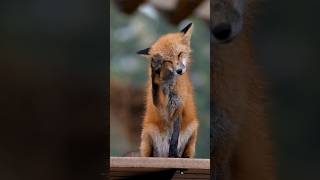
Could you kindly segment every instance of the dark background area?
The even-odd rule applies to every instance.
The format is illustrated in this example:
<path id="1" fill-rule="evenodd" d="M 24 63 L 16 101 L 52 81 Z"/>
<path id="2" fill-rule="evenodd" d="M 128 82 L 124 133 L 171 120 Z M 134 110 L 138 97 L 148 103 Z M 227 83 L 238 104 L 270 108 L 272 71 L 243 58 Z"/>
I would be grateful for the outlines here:
<path id="1" fill-rule="evenodd" d="M 107 168 L 108 146 L 107 100 L 108 96 L 108 50 L 107 5 L 105 1 L 69 0 L 11 1 L 0 1 L 0 121 L 0 179 L 4 180 L 65 179 L 105 179 L 105 172 Z"/>
<path id="2" fill-rule="evenodd" d="M 320 50 L 319 46 L 320 38 L 320 25 L 319 21 L 320 15 L 319 10 L 320 2 L 313 0 L 309 1 L 289 0 L 282 1 L 272 0 L 260 2 L 260 9 L 257 10 L 259 18 L 256 18 L 255 36 L 254 36 L 257 52 L 257 59 L 262 67 L 269 82 L 270 107 L 272 118 L 273 136 L 277 162 L 277 172 L 281 180 L 320 179 L 320 119 L 319 115 L 320 99 Z"/>

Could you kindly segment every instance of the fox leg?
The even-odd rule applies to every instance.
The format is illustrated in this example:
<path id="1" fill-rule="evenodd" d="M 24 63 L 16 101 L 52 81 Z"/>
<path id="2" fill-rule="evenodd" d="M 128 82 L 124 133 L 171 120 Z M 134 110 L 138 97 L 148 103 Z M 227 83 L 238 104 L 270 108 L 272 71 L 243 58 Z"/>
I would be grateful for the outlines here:
<path id="1" fill-rule="evenodd" d="M 191 136 L 187 144 L 186 145 L 185 149 L 182 155 L 182 158 L 193 158 L 195 154 L 196 139 L 197 137 L 197 130 L 194 130 L 194 131 Z"/>
<path id="2" fill-rule="evenodd" d="M 170 144 L 169 147 L 169 155 L 167 156 L 172 157 L 178 158 L 179 157 L 178 152 L 178 143 L 180 131 L 180 128 L 181 116 L 178 116 L 175 120 L 173 126 L 173 131 L 169 144 Z"/>
<path id="3" fill-rule="evenodd" d="M 152 140 L 150 136 L 151 135 L 145 132 L 142 132 L 140 148 L 140 151 L 141 157 L 152 157 L 153 153 Z"/>

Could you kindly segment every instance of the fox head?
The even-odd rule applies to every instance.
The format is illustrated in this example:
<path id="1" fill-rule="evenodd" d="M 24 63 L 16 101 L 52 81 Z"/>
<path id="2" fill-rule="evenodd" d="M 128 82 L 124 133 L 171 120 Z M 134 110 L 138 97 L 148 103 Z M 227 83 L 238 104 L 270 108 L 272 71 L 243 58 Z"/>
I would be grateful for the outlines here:
<path id="1" fill-rule="evenodd" d="M 192 28 L 192 23 L 190 23 L 179 32 L 167 34 L 158 39 L 151 47 L 138 51 L 137 53 L 145 56 L 150 62 L 152 73 L 160 77 L 160 79 L 165 81 L 184 74 L 185 73 L 190 62 L 191 50 L 190 44 L 193 26 Z"/>
<path id="2" fill-rule="evenodd" d="M 250 0 L 211 0 L 210 3 L 211 15 L 210 13 L 211 19 L 211 32 L 212 36 L 211 37 L 214 43 L 224 43 L 229 42 L 241 31 L 243 22 L 244 10 L 245 7 L 247 2 L 245 1 L 252 1 Z"/>

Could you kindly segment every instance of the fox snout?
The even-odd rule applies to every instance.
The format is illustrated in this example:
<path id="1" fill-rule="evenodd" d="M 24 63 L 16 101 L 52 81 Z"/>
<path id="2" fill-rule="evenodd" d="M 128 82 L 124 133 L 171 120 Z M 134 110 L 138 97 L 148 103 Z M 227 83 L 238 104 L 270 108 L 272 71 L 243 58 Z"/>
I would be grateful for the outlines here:
<path id="1" fill-rule="evenodd" d="M 179 69 L 175 71 L 177 72 L 176 73 L 180 75 L 184 74 L 183 73 L 183 69 Z"/>
<path id="2" fill-rule="evenodd" d="M 184 64 L 182 63 L 181 62 L 176 70 L 176 72 L 178 75 L 182 75 L 186 72 L 186 68 Z"/>
<path id="3" fill-rule="evenodd" d="M 243 13 L 245 4 L 245 0 L 212 0 L 211 2 L 210 0 L 211 16 L 211 39 L 212 39 L 214 43 L 226 43 L 232 41 L 242 29 Z"/>

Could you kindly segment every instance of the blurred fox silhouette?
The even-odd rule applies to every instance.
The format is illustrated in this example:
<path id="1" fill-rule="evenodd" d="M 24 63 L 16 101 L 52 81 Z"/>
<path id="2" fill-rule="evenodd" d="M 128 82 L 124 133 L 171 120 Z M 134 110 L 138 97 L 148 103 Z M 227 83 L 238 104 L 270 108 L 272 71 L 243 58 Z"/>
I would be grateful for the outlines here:
<path id="1" fill-rule="evenodd" d="M 253 45 L 250 38 L 251 32 L 251 23 L 252 12 L 256 7 L 254 0 L 221 0 L 212 0 L 210 5 L 211 7 L 211 40 L 212 44 L 211 49 L 212 66 L 211 71 L 212 80 L 211 84 L 213 100 L 212 111 L 214 116 L 213 123 L 213 140 L 212 149 L 213 160 L 211 164 L 213 179 L 218 180 L 275 180 L 274 165 L 274 161 L 272 155 L 272 150 L 266 121 L 267 117 L 265 110 L 264 80 L 253 58 Z"/>
<path id="2" fill-rule="evenodd" d="M 193 97 L 193 88 L 188 73 L 188 66 L 191 62 L 191 51 L 190 44 L 192 32 L 192 22 L 179 32 L 164 35 L 149 48 L 138 51 L 138 54 L 142 54 L 150 61 L 149 78 L 147 86 L 146 109 L 144 117 L 143 128 L 141 138 L 140 152 L 142 157 L 179 157 L 190 158 L 194 157 L 198 126 L 198 122 L 195 104 Z"/>

